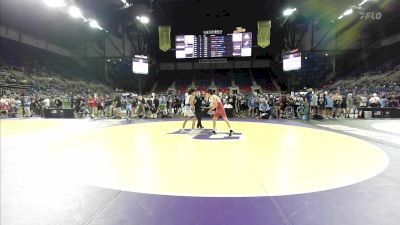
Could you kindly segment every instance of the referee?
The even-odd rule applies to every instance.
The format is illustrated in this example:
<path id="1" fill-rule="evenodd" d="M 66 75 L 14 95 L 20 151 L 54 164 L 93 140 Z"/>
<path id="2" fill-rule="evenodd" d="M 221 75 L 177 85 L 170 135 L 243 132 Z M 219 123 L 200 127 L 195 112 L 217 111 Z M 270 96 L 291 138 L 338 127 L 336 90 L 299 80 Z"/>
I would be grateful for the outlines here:
<path id="1" fill-rule="evenodd" d="M 198 122 L 197 124 L 197 128 L 203 129 L 205 127 L 203 127 L 201 122 L 202 114 L 202 103 L 203 99 L 201 97 L 200 91 L 197 91 L 195 97 L 195 114 Z"/>

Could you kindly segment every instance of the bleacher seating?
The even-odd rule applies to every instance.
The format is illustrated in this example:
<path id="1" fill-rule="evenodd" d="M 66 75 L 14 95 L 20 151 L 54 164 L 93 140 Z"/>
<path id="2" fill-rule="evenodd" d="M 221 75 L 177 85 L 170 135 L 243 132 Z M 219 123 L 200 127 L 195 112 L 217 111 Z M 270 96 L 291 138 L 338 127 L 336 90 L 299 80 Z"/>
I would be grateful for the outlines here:
<path id="1" fill-rule="evenodd" d="M 252 69 L 252 73 L 255 80 L 257 84 L 261 87 L 263 91 L 268 92 L 272 92 L 277 91 L 277 89 L 275 85 L 274 85 L 272 81 L 272 77 L 273 73 L 271 68 L 258 68 L 256 69 Z"/>
<path id="2" fill-rule="evenodd" d="M 175 84 L 176 90 L 177 88 L 178 93 L 182 94 L 186 92 L 191 85 L 193 80 L 193 75 L 187 72 L 188 71 L 184 71 L 180 73 L 182 74 L 178 74 L 177 79 Z"/>
<path id="3" fill-rule="evenodd" d="M 325 79 L 329 74 L 333 72 L 333 65 L 329 55 L 321 54 L 307 54 L 306 58 L 302 59 L 302 69 L 298 70 L 286 72 L 293 77 L 292 84 L 294 86 L 298 86 L 298 88 L 304 88 L 302 87 L 321 85 Z"/>
<path id="4" fill-rule="evenodd" d="M 100 83 L 96 83 L 96 80 L 91 73 L 72 59 L 29 46 L 25 45 L 21 43 L 2 38 L 0 38 L 2 49 L 2 53 L 0 59 L 0 68 L 1 72 L 0 81 L 1 86 L 10 90 L 20 89 L 27 90 L 33 93 L 46 92 L 50 94 L 56 93 L 61 94 L 65 94 L 66 90 L 79 92 L 93 90 L 105 92 L 112 89 Z M 78 82 L 76 85 L 74 82 Z"/>
<path id="5" fill-rule="evenodd" d="M 217 70 L 214 76 L 215 83 L 218 92 L 227 93 L 229 93 L 229 87 L 230 87 L 232 83 L 230 75 L 228 70 Z"/>
<path id="6" fill-rule="evenodd" d="M 174 73 L 169 71 L 162 71 L 162 73 L 160 73 L 157 87 L 155 91 L 155 92 L 159 93 L 163 93 L 167 92 L 168 88 L 171 87 L 172 84 L 174 79 Z"/>
<path id="7" fill-rule="evenodd" d="M 243 93 L 251 93 L 251 91 L 252 81 L 248 70 L 236 69 L 233 73 L 233 78 L 235 82 L 236 85 L 239 86 L 240 91 Z"/>
<path id="8" fill-rule="evenodd" d="M 206 91 L 211 85 L 211 79 L 212 79 L 210 71 L 206 70 L 205 71 L 201 70 L 202 71 L 196 71 L 195 78 L 195 86 L 198 90 L 202 91 Z"/>
<path id="9" fill-rule="evenodd" d="M 227 87 L 221 87 L 217 89 L 217 91 L 222 93 L 225 94 L 229 93 L 230 89 Z"/>

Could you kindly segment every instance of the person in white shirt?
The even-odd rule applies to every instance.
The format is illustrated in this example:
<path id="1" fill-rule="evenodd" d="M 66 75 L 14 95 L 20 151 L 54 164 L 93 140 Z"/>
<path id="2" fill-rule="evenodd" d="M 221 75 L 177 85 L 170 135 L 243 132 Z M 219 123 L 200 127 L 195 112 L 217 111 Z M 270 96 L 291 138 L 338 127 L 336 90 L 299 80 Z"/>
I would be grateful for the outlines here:
<path id="1" fill-rule="evenodd" d="M 347 107 L 346 109 L 345 118 L 350 118 L 350 113 L 353 112 L 353 115 L 356 109 L 354 105 L 354 101 L 352 93 L 349 93 L 346 99 L 346 107 Z"/>
<path id="2" fill-rule="evenodd" d="M 367 107 L 368 100 L 366 96 L 364 95 L 366 94 L 360 96 L 360 108 Z"/>
<path id="3" fill-rule="evenodd" d="M 227 101 L 225 101 L 224 108 L 227 109 L 231 109 L 234 107 Z"/>
<path id="4" fill-rule="evenodd" d="M 181 131 L 182 134 L 184 132 L 187 121 L 190 119 L 192 120 L 192 126 L 191 135 L 194 129 L 195 129 L 196 119 L 194 112 L 195 112 L 195 89 L 190 89 L 188 92 L 188 96 L 186 96 L 184 104 L 184 115 L 185 119 L 182 126 Z"/>
<path id="5" fill-rule="evenodd" d="M 372 97 L 369 99 L 369 103 L 371 107 L 380 107 L 380 99 L 375 92 Z"/>
<path id="6" fill-rule="evenodd" d="M 44 107 L 45 109 L 49 109 L 50 107 L 50 102 L 51 104 L 49 97 L 46 96 L 43 102 L 44 103 Z"/>

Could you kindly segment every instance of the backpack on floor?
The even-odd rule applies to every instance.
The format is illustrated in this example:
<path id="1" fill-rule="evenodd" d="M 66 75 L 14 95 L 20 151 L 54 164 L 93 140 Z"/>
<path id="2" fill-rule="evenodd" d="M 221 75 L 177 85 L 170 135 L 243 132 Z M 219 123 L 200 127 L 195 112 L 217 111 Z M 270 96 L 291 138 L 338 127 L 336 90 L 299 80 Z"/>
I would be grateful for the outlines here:
<path id="1" fill-rule="evenodd" d="M 325 118 L 323 116 L 319 115 L 314 115 L 312 118 L 312 119 L 317 120 L 322 120 Z"/>

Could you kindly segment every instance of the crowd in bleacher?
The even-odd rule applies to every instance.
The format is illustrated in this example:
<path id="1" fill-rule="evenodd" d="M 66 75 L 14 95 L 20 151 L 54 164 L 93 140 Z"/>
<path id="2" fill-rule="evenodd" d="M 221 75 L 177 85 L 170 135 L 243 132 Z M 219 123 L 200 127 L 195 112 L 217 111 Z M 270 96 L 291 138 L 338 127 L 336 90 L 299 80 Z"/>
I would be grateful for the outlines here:
<path id="1" fill-rule="evenodd" d="M 318 115 L 323 118 L 348 117 L 352 114 L 357 114 L 362 107 L 399 107 L 400 94 L 400 65 L 397 60 L 371 71 L 365 72 L 358 76 L 348 76 L 344 79 L 340 79 L 322 88 L 311 90 L 299 90 L 288 93 L 281 92 L 272 80 L 271 69 L 239 69 L 235 70 L 195 71 L 190 77 L 184 74 L 175 76 L 175 80 L 160 78 L 158 86 L 153 88 L 154 93 L 142 94 L 119 90 L 113 90 L 106 85 L 89 79 L 83 80 L 76 77 L 86 77 L 78 73 L 84 73 L 77 64 L 64 57 L 59 58 L 46 55 L 34 57 L 19 49 L 3 49 L 6 53 L 0 56 L 0 112 L 2 117 L 22 117 L 43 116 L 46 109 L 54 108 L 73 109 L 77 117 L 110 118 L 160 118 L 181 116 L 183 100 L 188 89 L 193 87 L 203 93 L 211 87 L 223 101 L 224 106 L 232 112 L 230 116 L 253 118 L 310 118 Z M 208 107 L 208 101 L 202 97 L 204 107 Z"/>

